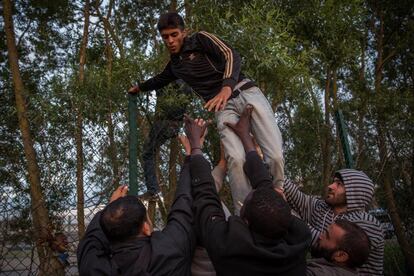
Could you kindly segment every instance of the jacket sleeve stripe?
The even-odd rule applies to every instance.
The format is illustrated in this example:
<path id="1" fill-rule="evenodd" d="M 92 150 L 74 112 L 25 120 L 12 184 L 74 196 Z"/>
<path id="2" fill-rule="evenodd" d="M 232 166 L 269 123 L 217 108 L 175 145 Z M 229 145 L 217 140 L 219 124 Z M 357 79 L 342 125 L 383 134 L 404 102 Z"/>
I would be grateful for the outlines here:
<path id="1" fill-rule="evenodd" d="M 231 49 L 223 43 L 220 39 L 213 35 L 204 31 L 200 31 L 200 33 L 204 35 L 210 39 L 214 44 L 216 44 L 223 53 L 225 57 L 226 61 L 226 67 L 223 76 L 223 78 L 230 78 L 233 70 L 233 54 Z"/>

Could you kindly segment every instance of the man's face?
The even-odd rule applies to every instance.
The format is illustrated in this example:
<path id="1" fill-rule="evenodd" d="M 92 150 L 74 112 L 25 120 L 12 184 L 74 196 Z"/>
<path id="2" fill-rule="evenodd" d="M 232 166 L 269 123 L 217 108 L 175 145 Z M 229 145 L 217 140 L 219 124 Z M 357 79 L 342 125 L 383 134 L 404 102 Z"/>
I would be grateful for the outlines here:
<path id="1" fill-rule="evenodd" d="M 179 28 L 166 28 L 168 29 L 164 29 L 160 32 L 163 40 L 170 53 L 171 54 L 175 54 L 179 53 L 182 47 L 184 40 L 186 36 L 186 31 Z"/>
<path id="2" fill-rule="evenodd" d="M 57 252 L 62 253 L 67 251 L 68 243 L 66 235 L 62 234 L 60 234 L 55 237 L 55 240 L 53 244 L 54 248 Z"/>
<path id="3" fill-rule="evenodd" d="M 331 224 L 320 236 L 316 245 L 312 250 L 312 255 L 315 257 L 322 257 L 328 260 L 328 261 L 332 261 L 333 255 L 338 249 L 338 245 L 341 240 L 345 234 L 345 230 L 344 230 L 335 224 Z"/>
<path id="4" fill-rule="evenodd" d="M 328 186 L 327 189 L 325 199 L 326 203 L 332 206 L 339 206 L 346 205 L 346 197 L 344 184 L 339 178 L 335 177 L 334 176 L 333 183 Z"/>

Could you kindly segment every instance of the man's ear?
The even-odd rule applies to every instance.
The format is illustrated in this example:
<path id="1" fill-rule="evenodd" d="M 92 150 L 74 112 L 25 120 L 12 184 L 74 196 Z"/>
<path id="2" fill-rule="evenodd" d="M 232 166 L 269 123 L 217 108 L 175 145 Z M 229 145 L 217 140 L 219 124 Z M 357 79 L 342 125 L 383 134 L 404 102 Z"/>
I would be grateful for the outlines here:
<path id="1" fill-rule="evenodd" d="M 340 264 L 344 264 L 348 261 L 349 257 L 348 253 L 342 250 L 338 250 L 334 252 L 332 256 L 332 260 L 336 263 Z"/>

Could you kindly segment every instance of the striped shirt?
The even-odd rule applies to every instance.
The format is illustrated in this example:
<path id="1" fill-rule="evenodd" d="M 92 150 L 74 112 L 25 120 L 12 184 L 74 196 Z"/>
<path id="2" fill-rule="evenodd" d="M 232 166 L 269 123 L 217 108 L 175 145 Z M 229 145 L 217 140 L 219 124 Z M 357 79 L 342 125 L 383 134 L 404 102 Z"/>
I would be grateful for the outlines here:
<path id="1" fill-rule="evenodd" d="M 312 245 L 316 244 L 321 233 L 327 229 L 330 224 L 334 223 L 337 218 L 345 219 L 355 223 L 363 229 L 369 237 L 371 245 L 368 261 L 358 270 L 358 275 L 383 275 L 384 234 L 380 224 L 376 218 L 366 212 L 365 209 L 372 199 L 374 190 L 374 185 L 370 179 L 362 172 L 350 169 L 344 169 L 337 172 L 341 175 L 344 184 L 347 201 L 347 212 L 335 215 L 332 208 L 321 198 L 304 194 L 298 188 L 296 184 L 289 180 L 285 180 L 284 190 L 287 200 L 293 210 L 295 210 L 308 224 L 311 230 L 312 236 Z"/>

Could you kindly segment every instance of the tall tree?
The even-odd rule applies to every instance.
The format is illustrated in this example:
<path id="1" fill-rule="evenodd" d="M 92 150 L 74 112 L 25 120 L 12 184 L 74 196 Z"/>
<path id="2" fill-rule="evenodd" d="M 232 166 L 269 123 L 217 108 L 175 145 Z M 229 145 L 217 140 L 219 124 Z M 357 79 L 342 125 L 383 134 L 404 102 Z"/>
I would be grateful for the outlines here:
<path id="1" fill-rule="evenodd" d="M 76 153 L 76 179 L 77 201 L 77 211 L 78 233 L 80 239 L 83 235 L 85 230 L 84 213 L 84 160 L 83 137 L 83 101 L 78 98 L 75 101 L 76 124 L 75 129 Z M 79 56 L 79 64 L 78 87 L 80 92 L 84 88 L 85 76 L 86 51 L 88 42 L 89 30 L 89 21 L 90 7 L 89 0 L 86 0 L 84 6 L 83 15 L 84 13 L 84 21 L 83 34 L 80 47 Z"/>
<path id="2" fill-rule="evenodd" d="M 389 61 L 395 56 L 397 49 L 390 47 L 387 44 L 393 41 L 394 32 L 388 33 L 389 36 L 386 36 L 386 29 L 391 26 L 386 26 L 385 12 L 385 8 L 383 1 L 372 1 L 370 4 L 373 18 L 372 31 L 375 37 L 375 49 L 377 54 L 375 61 L 374 84 L 375 94 L 377 98 L 376 105 L 376 127 L 378 135 L 378 145 L 380 161 L 379 165 L 381 174 L 382 184 L 384 189 L 387 206 L 392 220 L 401 249 L 405 257 L 408 268 L 411 272 L 414 272 L 414 252 L 406 238 L 404 229 L 395 200 L 393 190 L 393 184 L 395 181 L 392 175 L 392 165 L 389 156 L 389 152 L 387 140 L 387 133 L 388 129 L 387 122 L 387 118 L 386 101 L 383 101 L 387 98 L 386 91 L 387 89 L 383 87 L 384 73 L 384 68 Z"/>
<path id="3" fill-rule="evenodd" d="M 19 61 L 12 16 L 13 7 L 10 0 L 3 0 L 3 15 L 7 42 L 8 60 L 13 80 L 14 90 L 19 127 L 23 144 L 27 167 L 27 175 L 30 186 L 31 206 L 31 212 L 34 228 L 34 234 L 36 242 L 36 247 L 40 261 L 40 273 L 44 272 L 48 265 L 50 253 L 50 249 L 47 245 L 46 241 L 48 240 L 50 233 L 50 225 L 48 212 L 46 208 L 40 180 L 40 171 L 37 159 L 30 128 L 30 123 L 27 116 L 28 112 L 26 97 L 25 88 L 21 75 L 19 67 Z"/>

